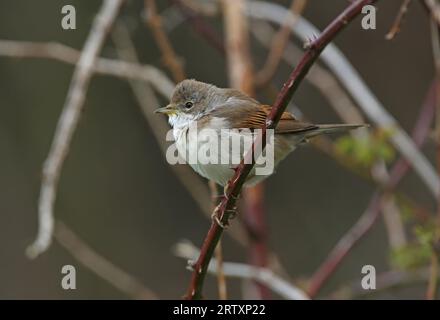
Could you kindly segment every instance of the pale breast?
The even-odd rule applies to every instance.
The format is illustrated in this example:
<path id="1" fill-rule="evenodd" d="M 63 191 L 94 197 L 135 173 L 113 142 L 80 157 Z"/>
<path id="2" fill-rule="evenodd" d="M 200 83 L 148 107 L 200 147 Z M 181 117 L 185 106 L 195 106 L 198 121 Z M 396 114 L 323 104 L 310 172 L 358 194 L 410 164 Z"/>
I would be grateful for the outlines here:
<path id="1" fill-rule="evenodd" d="M 241 130 L 220 130 L 227 128 L 227 124 L 223 118 L 216 118 L 206 119 L 199 121 L 196 127 L 195 123 L 186 126 L 174 127 L 173 132 L 177 148 L 179 153 L 196 172 L 206 178 L 212 180 L 221 185 L 225 185 L 232 177 L 234 173 L 234 169 L 240 162 L 246 153 L 251 148 L 254 137 L 251 131 Z M 293 150 L 291 141 L 279 135 L 275 135 L 274 142 L 274 151 L 272 159 L 268 159 L 274 167 Z M 255 167 L 249 175 L 245 185 L 253 185 L 265 179 L 270 174 L 255 175 Z M 259 166 L 265 166 L 265 164 Z"/>

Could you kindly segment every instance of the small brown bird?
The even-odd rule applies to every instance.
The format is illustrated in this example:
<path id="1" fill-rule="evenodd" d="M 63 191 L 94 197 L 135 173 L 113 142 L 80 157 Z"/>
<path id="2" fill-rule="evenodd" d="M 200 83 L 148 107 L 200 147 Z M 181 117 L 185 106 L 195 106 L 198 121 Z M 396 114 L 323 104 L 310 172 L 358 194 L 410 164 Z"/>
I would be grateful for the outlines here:
<path id="1" fill-rule="evenodd" d="M 191 155 L 207 154 L 206 150 L 210 151 L 208 158 L 218 160 L 209 162 L 199 158 L 189 163 L 194 170 L 205 178 L 212 180 L 224 187 L 234 174 L 234 169 L 249 149 L 243 148 L 247 137 L 253 139 L 255 130 L 262 128 L 271 109 L 269 105 L 263 105 L 254 99 L 235 89 L 219 88 L 213 85 L 193 80 L 184 80 L 177 85 L 172 95 L 170 104 L 165 107 L 157 109 L 156 112 L 168 115 L 170 124 L 173 128 L 173 134 L 179 154 L 186 159 Z M 273 168 L 298 146 L 314 136 L 357 128 L 365 126 L 364 124 L 327 124 L 319 125 L 298 121 L 290 112 L 284 112 L 274 132 L 273 155 Z M 261 181 L 273 172 L 272 170 L 267 174 L 259 174 L 255 171 L 263 164 L 258 164 L 248 176 L 244 186 L 253 185 Z M 242 138 L 238 151 L 233 149 L 230 145 L 222 149 L 219 145 L 218 140 L 212 139 L 212 131 L 221 141 L 228 141 L 235 137 Z M 197 126 L 197 142 L 190 134 L 190 128 Z M 201 133 L 205 131 L 209 133 Z"/>

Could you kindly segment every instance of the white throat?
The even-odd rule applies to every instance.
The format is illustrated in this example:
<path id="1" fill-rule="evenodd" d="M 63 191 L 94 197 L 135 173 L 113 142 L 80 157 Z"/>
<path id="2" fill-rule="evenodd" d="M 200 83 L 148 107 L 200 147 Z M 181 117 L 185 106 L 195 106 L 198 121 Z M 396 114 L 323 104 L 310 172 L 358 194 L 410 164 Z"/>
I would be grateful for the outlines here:
<path id="1" fill-rule="evenodd" d="M 177 115 L 173 114 L 174 115 L 170 115 L 168 120 L 170 125 L 174 128 L 172 129 L 182 129 L 187 127 L 195 120 L 193 116 L 192 115 L 184 114 Z"/>

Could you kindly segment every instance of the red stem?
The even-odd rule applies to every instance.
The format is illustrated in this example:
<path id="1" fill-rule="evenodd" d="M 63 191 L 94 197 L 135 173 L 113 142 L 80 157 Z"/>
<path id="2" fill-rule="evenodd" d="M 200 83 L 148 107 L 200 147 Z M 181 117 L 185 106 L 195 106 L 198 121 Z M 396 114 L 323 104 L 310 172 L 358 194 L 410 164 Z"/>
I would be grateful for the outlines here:
<path id="1" fill-rule="evenodd" d="M 358 0 L 353 2 L 336 18 L 335 18 L 319 37 L 311 42 L 301 60 L 295 68 L 279 94 L 266 121 L 266 126 L 263 128 L 261 138 L 254 143 L 250 151 L 246 154 L 245 159 L 238 167 L 233 178 L 229 181 L 227 191 L 225 196 L 220 203 L 218 214 L 219 218 L 224 225 L 228 223 L 230 214 L 228 210 L 234 209 L 236 199 L 240 193 L 244 182 L 247 176 L 253 167 L 253 164 L 244 164 L 253 158 L 253 150 L 259 150 L 254 146 L 261 145 L 264 149 L 266 138 L 266 129 L 274 129 L 286 107 L 310 68 L 314 63 L 326 45 L 358 15 L 361 13 L 363 6 L 371 4 L 378 0 Z M 209 262 L 213 255 L 216 246 L 224 230 L 217 223 L 213 222 L 204 240 L 198 260 L 194 265 L 194 269 L 189 287 L 186 295 L 186 299 L 201 299 L 203 286 Z"/>
<path id="2" fill-rule="evenodd" d="M 383 190 L 378 190 L 373 194 L 368 207 L 359 219 L 352 227 L 339 241 L 327 257 L 323 264 L 321 265 L 311 278 L 308 293 L 311 298 L 315 297 L 325 283 L 335 271 L 342 261 L 359 241 L 359 240 L 365 236 L 378 220 L 384 198 L 394 190 L 402 179 L 409 171 L 410 165 L 406 159 L 402 157 L 395 164 L 391 170 L 389 179 Z M 429 135 L 430 127 L 434 117 L 436 90 L 436 80 L 431 85 L 423 105 L 421 109 L 420 114 L 412 134 L 413 141 L 419 147 L 423 145 Z"/>

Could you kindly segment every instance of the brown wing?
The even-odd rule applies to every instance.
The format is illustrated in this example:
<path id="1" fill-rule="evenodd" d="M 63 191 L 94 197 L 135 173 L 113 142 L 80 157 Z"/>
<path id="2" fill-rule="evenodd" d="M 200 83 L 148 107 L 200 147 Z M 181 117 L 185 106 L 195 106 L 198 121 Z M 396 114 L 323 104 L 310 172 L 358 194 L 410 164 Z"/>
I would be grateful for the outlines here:
<path id="1" fill-rule="evenodd" d="M 261 128 L 264 126 L 266 119 L 269 114 L 271 110 L 271 106 L 265 105 L 261 105 L 248 110 L 247 110 L 246 114 L 241 117 L 240 121 L 235 122 L 234 125 L 235 128 L 252 128 L 254 129 Z M 281 117 L 275 129 L 275 133 L 279 134 L 283 134 L 296 133 L 310 130 L 318 128 L 315 125 L 297 120 L 292 114 L 288 112 L 284 112 Z"/>

